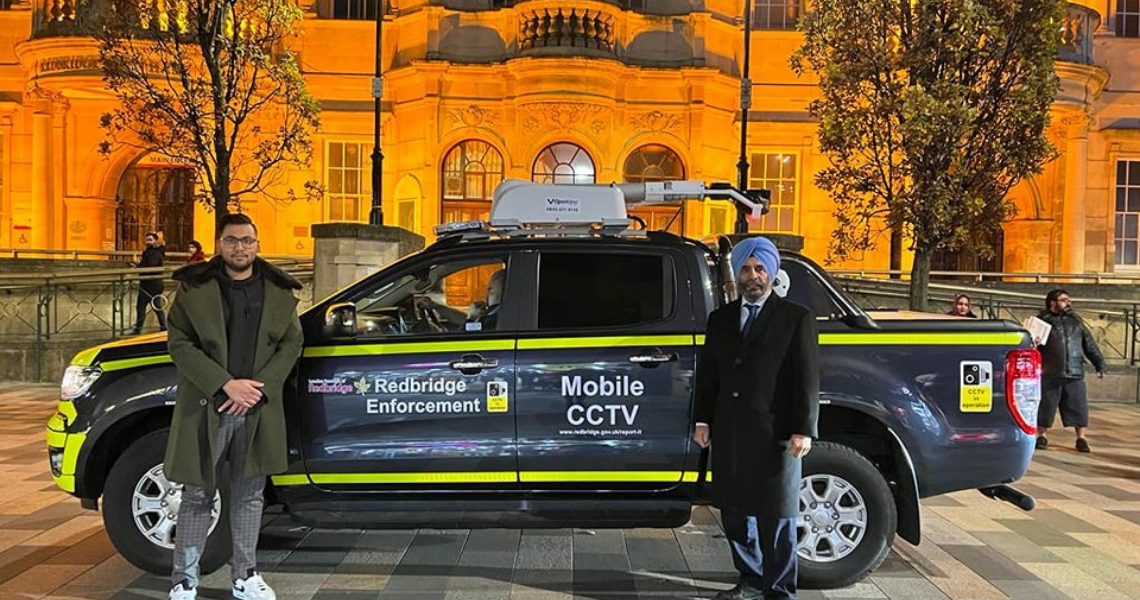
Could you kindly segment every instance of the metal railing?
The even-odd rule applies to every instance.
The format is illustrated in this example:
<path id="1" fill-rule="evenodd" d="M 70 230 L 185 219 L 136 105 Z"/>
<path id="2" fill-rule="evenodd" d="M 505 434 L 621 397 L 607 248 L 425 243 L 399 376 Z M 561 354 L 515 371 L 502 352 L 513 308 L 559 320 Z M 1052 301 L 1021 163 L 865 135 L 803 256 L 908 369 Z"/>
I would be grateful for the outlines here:
<path id="1" fill-rule="evenodd" d="M 89 342 L 93 345 L 131 335 L 137 317 L 135 301 L 140 280 L 162 277 L 166 285 L 159 307 L 169 303 L 176 289 L 169 275 L 181 265 L 153 268 L 112 269 L 51 273 L 0 274 L 0 338 L 12 345 L 32 346 L 35 361 L 34 376 L 37 381 L 43 379 L 47 343 L 55 341 Z M 302 282 L 299 309 L 312 305 L 312 267 L 307 265 L 283 265 L 277 263 Z M 153 312 L 153 304 L 147 310 Z"/>
<path id="2" fill-rule="evenodd" d="M 1133 285 L 1140 283 L 1140 272 L 1104 273 L 1078 273 L 1074 274 L 1039 272 L 997 272 L 975 271 L 931 271 L 932 280 L 946 280 L 982 282 L 1031 283 L 1083 283 Z M 854 277 L 909 282 L 910 270 L 870 269 L 839 269 L 827 268 L 828 273 L 837 277 Z"/>
<path id="3" fill-rule="evenodd" d="M 1140 361 L 1140 301 L 1072 296 L 1074 308 L 1093 333 L 1107 360 L 1117 364 L 1137 365 Z M 932 303 L 949 308 L 957 294 L 964 292 L 969 294 L 974 312 L 984 318 L 1013 320 L 1020 323 L 1028 317 L 1037 315 L 1043 308 L 1043 294 L 965 286 L 960 283 L 930 283 L 928 296 Z M 893 279 L 879 279 L 838 275 L 835 280 L 866 310 L 906 308 L 909 298 L 909 282 Z M 1043 281 L 1067 279 L 1069 275 L 1041 274 Z M 838 269 L 831 274 L 844 273 Z"/>
<path id="4" fill-rule="evenodd" d="M 142 250 L 133 251 L 77 249 L 23 248 L 9 248 L 0 248 L 0 258 L 51 260 L 86 260 L 131 261 L 136 260 L 141 256 Z M 272 255 L 258 254 L 263 258 L 280 266 L 301 265 L 312 265 L 312 255 Z M 184 261 L 189 258 L 190 253 L 167 251 L 164 255 L 168 261 Z"/>

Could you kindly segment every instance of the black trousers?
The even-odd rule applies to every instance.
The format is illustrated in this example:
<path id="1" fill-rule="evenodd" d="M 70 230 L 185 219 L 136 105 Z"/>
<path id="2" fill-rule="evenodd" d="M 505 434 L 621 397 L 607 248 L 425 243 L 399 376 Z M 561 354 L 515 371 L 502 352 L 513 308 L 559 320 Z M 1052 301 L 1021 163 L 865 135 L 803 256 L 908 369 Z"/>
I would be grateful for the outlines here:
<path id="1" fill-rule="evenodd" d="M 153 294 L 145 289 L 140 287 L 137 298 L 136 305 L 136 322 L 133 329 L 136 333 L 140 332 L 145 322 L 147 313 L 148 307 L 153 308 L 159 324 L 161 331 L 166 331 L 167 327 L 164 309 L 162 303 L 165 299 L 161 299 L 161 290 Z"/>
<path id="2" fill-rule="evenodd" d="M 741 582 L 762 591 L 766 600 L 792 600 L 796 598 L 798 568 L 796 518 L 762 519 L 733 510 L 725 509 L 721 513 L 726 535 L 729 540 L 735 567 L 740 574 Z"/>

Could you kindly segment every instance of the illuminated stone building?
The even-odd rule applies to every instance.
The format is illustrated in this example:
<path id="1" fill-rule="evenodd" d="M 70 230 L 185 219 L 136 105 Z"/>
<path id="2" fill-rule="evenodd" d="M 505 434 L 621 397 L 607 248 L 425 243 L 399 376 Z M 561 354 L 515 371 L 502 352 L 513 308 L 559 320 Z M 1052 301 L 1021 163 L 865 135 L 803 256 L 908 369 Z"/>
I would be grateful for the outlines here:
<path id="1" fill-rule="evenodd" d="M 484 215 L 494 186 L 505 177 L 585 183 L 677 178 L 735 182 L 739 147 L 743 0 L 389 0 L 383 28 L 383 191 L 385 221 L 428 236 L 435 223 Z M 195 173 L 158 155 L 122 149 L 106 159 L 96 152 L 103 135 L 97 118 L 116 103 L 97 73 L 94 42 L 83 34 L 84 12 L 94 3 L 78 0 L 0 0 L 0 248 L 135 249 L 147 229 L 161 229 L 176 251 L 193 237 L 211 244 L 213 216 L 191 202 Z M 1098 272 L 1138 268 L 1140 253 L 1140 0 L 1090 0 L 1069 3 L 1058 71 L 1064 86 L 1056 101 L 1052 135 L 1062 155 L 1039 176 L 1012 191 L 1020 214 L 1006 225 L 997 260 L 986 266 L 970 256 L 939 255 L 934 268 L 996 268 L 1019 272 Z M 297 47 L 309 87 L 324 111 L 309 172 L 290 173 L 289 181 L 320 180 L 329 191 L 322 202 L 285 204 L 248 198 L 245 208 L 261 226 L 264 253 L 311 254 L 310 223 L 368 219 L 373 119 L 370 80 L 373 72 L 375 0 L 301 0 L 306 10 L 304 34 Z M 832 223 L 829 198 L 812 184 L 814 174 L 826 164 L 805 106 L 817 91 L 812 79 L 795 77 L 787 62 L 802 38 L 793 28 L 805 0 L 754 0 L 751 72 L 755 84 L 747 137 L 751 186 L 773 189 L 773 212 L 753 229 L 802 235 L 808 255 L 824 259 Z M 688 203 L 683 210 L 660 208 L 638 213 L 651 224 L 698 237 L 731 229 L 733 217 L 727 205 Z M 886 243 L 878 251 L 845 266 L 887 268 Z"/>

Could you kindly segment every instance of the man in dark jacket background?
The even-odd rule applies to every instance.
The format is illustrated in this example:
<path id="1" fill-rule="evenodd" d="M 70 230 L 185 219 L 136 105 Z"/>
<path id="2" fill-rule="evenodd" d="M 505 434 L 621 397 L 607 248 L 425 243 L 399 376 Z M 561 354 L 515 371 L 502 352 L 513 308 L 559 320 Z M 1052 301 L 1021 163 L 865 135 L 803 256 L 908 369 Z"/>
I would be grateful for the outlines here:
<path id="1" fill-rule="evenodd" d="M 740 580 L 736 588 L 717 594 L 717 600 L 791 600 L 796 597 L 799 496 L 802 462 L 817 434 L 819 391 L 818 335 L 814 313 L 771 292 L 772 282 L 779 273 L 779 255 L 775 246 L 765 238 L 748 238 L 733 248 L 731 260 L 741 298 L 713 312 L 709 317 L 706 340 L 696 372 L 695 442 L 703 448 L 712 443 L 713 504 L 721 510 L 723 522 Z"/>
<path id="2" fill-rule="evenodd" d="M 1045 303 L 1046 307 L 1037 317 L 1052 326 L 1045 345 L 1039 346 L 1042 356 L 1042 397 L 1038 419 L 1038 436 L 1035 447 L 1041 451 L 1048 447 L 1047 431 L 1053 424 L 1056 412 L 1060 409 L 1063 427 L 1074 427 L 1076 435 L 1076 449 L 1080 452 L 1091 452 L 1086 436 L 1089 417 L 1086 385 L 1084 379 L 1084 361 L 1086 357 L 1094 366 L 1099 377 L 1103 378 L 1106 367 L 1105 360 L 1091 333 L 1071 307 L 1069 294 L 1063 289 L 1055 289 L 1048 292 Z"/>
<path id="3" fill-rule="evenodd" d="M 161 330 L 167 330 L 164 306 L 165 299 L 162 295 L 164 287 L 162 275 L 140 276 L 139 289 L 136 302 L 136 321 L 132 333 L 136 335 L 140 334 L 145 321 L 148 308 L 153 308 Z M 147 232 L 144 238 L 146 245 L 139 262 L 136 266 L 140 268 L 147 268 L 162 267 L 164 263 L 165 249 L 156 232 Z"/>

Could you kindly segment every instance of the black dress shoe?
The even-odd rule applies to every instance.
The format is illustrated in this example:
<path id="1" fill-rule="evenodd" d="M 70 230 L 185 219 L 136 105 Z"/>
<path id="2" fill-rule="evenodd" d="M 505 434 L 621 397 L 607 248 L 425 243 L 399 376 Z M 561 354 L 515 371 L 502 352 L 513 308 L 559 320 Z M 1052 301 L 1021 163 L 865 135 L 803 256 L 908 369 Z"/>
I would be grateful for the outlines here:
<path id="1" fill-rule="evenodd" d="M 764 594 L 761 590 L 743 583 L 741 583 L 730 590 L 719 592 L 714 598 L 714 600 L 764 600 Z"/>

